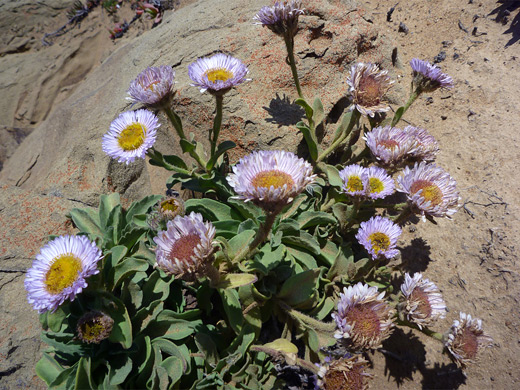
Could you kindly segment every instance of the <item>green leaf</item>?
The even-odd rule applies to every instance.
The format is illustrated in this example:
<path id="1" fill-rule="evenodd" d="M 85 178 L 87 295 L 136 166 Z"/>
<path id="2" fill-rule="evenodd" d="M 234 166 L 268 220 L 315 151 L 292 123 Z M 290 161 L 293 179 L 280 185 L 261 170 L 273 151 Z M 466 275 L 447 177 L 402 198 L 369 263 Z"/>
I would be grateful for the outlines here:
<path id="1" fill-rule="evenodd" d="M 216 288 L 224 289 L 228 289 L 237 288 L 243 286 L 249 285 L 256 282 L 258 279 L 256 275 L 244 273 L 236 274 L 228 274 L 221 275 L 221 277 Z"/>
<path id="2" fill-rule="evenodd" d="M 321 247 L 320 256 L 319 256 L 323 261 L 327 263 L 328 267 L 333 265 L 336 258 L 339 250 L 338 247 L 332 240 L 326 239 L 325 242 L 324 246 Z"/>
<path id="3" fill-rule="evenodd" d="M 52 357 L 46 352 L 44 352 L 42 357 L 37 363 L 35 367 L 36 374 L 48 385 L 55 381 L 58 377 L 65 369 Z"/>
<path id="4" fill-rule="evenodd" d="M 172 320 L 164 321 L 152 320 L 148 325 L 146 330 L 150 337 L 154 338 L 156 337 L 160 337 L 171 340 L 181 340 L 189 336 L 194 333 L 194 327 L 200 324 L 200 322 L 193 322 L 181 320 Z"/>
<path id="5" fill-rule="evenodd" d="M 149 162 L 151 165 L 164 167 L 166 170 L 173 171 L 185 170 L 188 174 L 188 168 L 183 159 L 175 155 L 164 155 L 154 149 L 150 149 L 147 153 L 150 159 Z"/>
<path id="6" fill-rule="evenodd" d="M 62 371 L 58 376 L 53 382 L 49 384 L 49 390 L 66 390 L 73 389 L 74 387 L 76 376 L 75 374 L 77 369 L 77 363 L 71 367 Z"/>
<path id="7" fill-rule="evenodd" d="M 223 305 L 229 324 L 236 334 L 239 334 L 242 327 L 243 321 L 243 317 L 241 305 L 239 300 L 239 296 L 237 291 L 233 289 L 218 289 L 219 293 L 221 296 Z"/>
<path id="8" fill-rule="evenodd" d="M 286 339 L 280 338 L 266 344 L 264 344 L 264 347 L 270 348 L 278 351 L 281 352 L 289 354 L 297 354 L 298 350 L 297 346 L 292 343 L 288 340 Z"/>
<path id="9" fill-rule="evenodd" d="M 263 211 L 259 207 L 255 206 L 252 202 L 245 202 L 239 199 L 235 199 L 232 197 L 227 198 L 227 204 L 231 205 L 234 208 L 242 215 L 244 219 L 250 219 L 255 220 L 259 217 L 263 215 Z"/>
<path id="10" fill-rule="evenodd" d="M 338 169 L 332 165 L 326 164 L 321 164 L 325 166 L 325 168 L 327 175 L 328 180 L 330 185 L 336 187 L 342 188 L 343 186 L 343 181 L 340 176 L 339 173 Z"/>
<path id="11" fill-rule="evenodd" d="M 92 212 L 85 209 L 79 209 L 75 208 L 70 211 L 70 215 L 72 220 L 76 226 L 81 232 L 86 233 L 92 236 L 92 238 L 98 237 L 102 238 L 104 236 L 104 232 L 101 228 L 99 217 L 93 217 Z"/>
<path id="12" fill-rule="evenodd" d="M 331 215 L 325 212 L 308 210 L 310 211 L 305 211 L 300 214 L 296 219 L 299 225 L 300 229 L 305 229 L 313 226 L 331 224 L 336 224 L 337 220 Z"/>
<path id="13" fill-rule="evenodd" d="M 188 199 L 185 203 L 186 213 L 193 212 L 191 211 L 197 212 L 203 215 L 204 217 L 212 222 L 229 220 L 235 219 L 240 221 L 241 219 L 237 212 L 227 205 L 221 202 L 211 199 L 206 198 L 202 199 Z"/>
<path id="14" fill-rule="evenodd" d="M 180 359 L 182 366 L 182 371 L 183 373 L 187 372 L 189 365 L 179 346 L 178 346 L 171 341 L 166 339 L 161 338 L 157 338 L 151 341 L 154 348 L 159 348 L 161 352 L 167 354 L 171 356 L 175 356 Z"/>
<path id="15" fill-rule="evenodd" d="M 334 215 L 342 226 L 343 226 L 350 222 L 355 215 L 355 209 L 353 205 L 349 205 L 342 203 L 337 203 L 332 206 L 333 213 Z"/>
<path id="16" fill-rule="evenodd" d="M 94 389 L 96 388 L 91 381 L 91 362 L 90 357 L 81 357 L 78 363 L 76 374 L 75 389 L 79 390 L 84 389 Z"/>
<path id="17" fill-rule="evenodd" d="M 399 107 L 396 111 L 394 116 L 392 120 L 391 126 L 394 127 L 399 122 L 401 118 L 404 113 L 404 107 Z"/>
<path id="18" fill-rule="evenodd" d="M 286 250 L 285 245 L 280 245 L 273 251 L 271 245 L 267 244 L 261 248 L 260 252 L 255 255 L 254 259 L 247 263 L 247 268 L 252 271 L 259 272 L 265 276 L 272 270 L 276 268 L 283 260 L 285 256 Z"/>
<path id="19" fill-rule="evenodd" d="M 305 251 L 303 251 L 299 249 L 291 247 L 287 247 L 287 250 L 289 254 L 293 256 L 298 263 L 305 267 L 305 269 L 313 269 L 318 267 L 317 263 L 315 259 L 312 255 Z"/>
<path id="20" fill-rule="evenodd" d="M 318 320 L 322 320 L 329 315 L 329 314 L 336 306 L 335 302 L 334 301 L 331 297 L 326 297 L 310 314 Z"/>
<path id="21" fill-rule="evenodd" d="M 285 208 L 280 214 L 280 221 L 283 221 L 291 216 L 298 211 L 298 210 L 307 199 L 308 198 L 306 194 L 302 193 L 295 198 L 292 203 Z"/>
<path id="22" fill-rule="evenodd" d="M 120 197 L 118 193 L 112 193 L 108 195 L 101 195 L 100 198 L 99 211 L 100 227 L 105 229 L 110 226 L 109 221 L 109 217 L 112 211 L 116 206 L 120 205 Z"/>
<path id="23" fill-rule="evenodd" d="M 108 372 L 105 378 L 104 384 L 106 389 L 108 385 L 112 386 L 116 386 L 124 383 L 126 379 L 132 370 L 132 360 L 129 356 L 125 355 L 121 355 L 116 358 L 113 358 L 106 362 L 108 368 Z"/>
<path id="24" fill-rule="evenodd" d="M 103 295 L 108 301 L 104 309 L 107 315 L 109 315 L 114 321 L 113 327 L 109 337 L 110 342 L 120 343 L 125 350 L 132 346 L 132 323 L 126 307 L 122 301 L 109 293 L 104 293 Z"/>
<path id="25" fill-rule="evenodd" d="M 295 308 L 305 306 L 312 301 L 316 293 L 316 288 L 318 284 L 318 278 L 321 273 L 321 269 L 318 268 L 305 271 L 301 273 L 292 276 L 285 281 L 278 294 L 278 298 L 284 300 L 289 305 Z"/>
<path id="26" fill-rule="evenodd" d="M 240 223 L 239 221 L 235 220 L 227 220 L 225 221 L 217 221 L 213 222 L 213 224 L 216 230 L 216 237 L 221 236 L 227 238 L 225 239 L 229 239 L 233 237 L 237 234 Z"/>
<path id="27" fill-rule="evenodd" d="M 124 223 L 123 219 L 122 206 L 118 204 L 111 210 L 108 216 L 106 223 L 106 229 L 105 240 L 111 241 L 115 244 L 118 244 L 120 238 Z M 111 237 L 107 237 L 107 234 L 109 234 L 110 230 L 112 230 L 112 234 Z M 108 229 L 111 227 L 114 229 Z"/>
<path id="28" fill-rule="evenodd" d="M 230 252 L 229 253 L 230 258 L 234 258 L 237 254 L 242 252 L 252 242 L 253 238 L 257 233 L 253 230 L 247 230 L 240 233 L 231 239 L 229 241 Z"/>
<path id="29" fill-rule="evenodd" d="M 180 145 L 183 152 L 185 153 L 189 153 L 195 150 L 196 146 L 195 144 L 185 139 L 181 139 L 180 141 Z"/>
<path id="30" fill-rule="evenodd" d="M 313 110 L 313 109 L 304 99 L 300 98 L 299 98 L 295 100 L 295 102 L 298 106 L 299 105 L 305 109 L 306 114 L 307 118 L 312 118 L 314 113 Z"/>
<path id="31" fill-rule="evenodd" d="M 142 239 L 139 243 L 137 250 L 131 255 L 131 256 L 135 258 L 147 260 L 151 265 L 154 265 L 156 261 L 156 257 L 155 252 L 151 251 L 149 247 L 145 243 Z"/>
<path id="32" fill-rule="evenodd" d="M 313 138 L 310 128 L 302 122 L 297 122 L 296 126 L 302 133 L 307 144 L 311 158 L 315 161 L 317 160 L 318 156 L 318 148 L 316 143 Z"/>
<path id="33" fill-rule="evenodd" d="M 65 311 L 63 306 L 59 306 L 57 310 L 53 313 L 52 312 L 48 312 L 47 319 L 48 328 L 54 332 L 60 332 L 63 323 L 68 313 Z"/>
<path id="34" fill-rule="evenodd" d="M 352 263 L 354 262 L 354 255 L 352 250 L 349 244 L 341 247 L 338 252 L 334 262 L 327 275 L 327 279 L 332 281 L 336 277 L 344 275 L 347 276 Z"/>
<path id="35" fill-rule="evenodd" d="M 132 223 L 134 215 L 144 214 L 148 213 L 149 209 L 155 205 L 163 197 L 159 195 L 151 195 L 145 197 L 139 201 L 133 202 L 126 212 L 125 218 L 127 223 Z"/>
<path id="36" fill-rule="evenodd" d="M 345 132 L 349 125 L 353 114 L 353 111 L 347 111 L 342 117 L 340 123 L 335 132 L 333 141 L 331 142 L 334 142 L 339 139 L 344 132 Z"/>
<path id="37" fill-rule="evenodd" d="M 320 255 L 320 248 L 319 244 L 313 236 L 303 231 L 300 231 L 298 236 L 294 235 L 295 236 L 284 236 L 281 241 L 286 245 L 300 248 L 304 248 L 314 255 Z"/>
<path id="38" fill-rule="evenodd" d="M 78 341 L 73 340 L 74 336 L 68 333 L 64 333 L 42 332 L 41 337 L 42 341 L 48 344 L 53 347 L 57 350 L 64 353 L 68 354 L 82 356 L 85 352 L 86 346 L 82 343 Z"/>
<path id="39" fill-rule="evenodd" d="M 216 345 L 211 336 L 205 333 L 200 332 L 195 335 L 194 340 L 200 352 L 204 354 L 205 361 L 209 364 L 210 367 L 214 365 L 218 362 L 219 358 Z"/>
<path id="40" fill-rule="evenodd" d="M 312 110 L 313 108 L 313 120 L 315 124 L 316 128 L 325 118 L 324 109 L 321 101 L 319 97 L 316 97 L 313 103 Z"/>
<path id="41" fill-rule="evenodd" d="M 132 258 L 134 257 L 127 257 L 122 261 L 115 266 L 110 274 L 110 278 L 113 282 L 111 289 L 113 290 L 119 286 L 123 281 L 125 279 L 137 272 L 146 272 L 150 266 L 147 260 Z"/>
<path id="42" fill-rule="evenodd" d="M 131 248 L 146 234 L 146 230 L 142 228 L 131 225 L 127 225 L 122 232 L 118 244 L 126 246 L 127 248 Z M 148 224 L 146 228 L 148 229 Z"/>
<path id="43" fill-rule="evenodd" d="M 167 374 L 171 381 L 171 386 L 175 385 L 181 378 L 184 373 L 183 361 L 176 356 L 170 356 L 164 360 L 160 363 L 160 367 L 164 368 Z"/>
<path id="44" fill-rule="evenodd" d="M 219 144 L 216 151 L 215 150 L 215 155 L 210 159 L 206 165 L 206 170 L 211 171 L 215 165 L 219 157 L 227 151 L 236 147 L 236 144 L 233 142 L 228 140 Z"/>

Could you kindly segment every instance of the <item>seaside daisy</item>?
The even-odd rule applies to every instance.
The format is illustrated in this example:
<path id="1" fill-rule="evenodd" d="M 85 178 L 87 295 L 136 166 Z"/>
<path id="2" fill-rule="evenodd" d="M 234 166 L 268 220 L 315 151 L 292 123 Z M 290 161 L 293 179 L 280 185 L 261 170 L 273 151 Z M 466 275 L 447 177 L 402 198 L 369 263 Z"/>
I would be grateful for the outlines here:
<path id="1" fill-rule="evenodd" d="M 458 210 L 461 198 L 456 188 L 456 182 L 447 172 L 433 164 L 428 164 L 425 162 L 415 164 L 413 168 L 405 167 L 403 174 L 397 178 L 398 185 L 397 190 L 406 193 L 409 201 L 414 208 L 414 212 L 420 213 L 423 217 L 427 215 L 435 217 L 446 217 L 448 218 Z"/>
<path id="2" fill-rule="evenodd" d="M 192 212 L 188 215 L 184 216 L 177 216 L 171 221 L 167 221 L 167 229 L 164 231 L 159 231 L 153 242 L 157 243 L 156 254 L 156 266 L 166 272 L 180 277 L 192 275 L 203 272 L 214 251 L 213 240 L 215 236 L 215 227 L 209 222 L 204 222 L 201 214 Z"/>
<path id="3" fill-rule="evenodd" d="M 412 133 L 403 130 L 399 128 L 388 126 L 383 127 L 377 127 L 367 133 L 364 137 L 366 144 L 369 148 L 372 154 L 379 163 L 386 166 L 396 166 L 403 162 L 407 155 L 412 153 L 416 144 Z"/>
<path id="4" fill-rule="evenodd" d="M 157 67 L 149 67 L 143 71 L 132 81 L 128 90 L 128 95 L 127 99 L 135 103 L 142 103 L 147 105 L 154 106 L 168 103 L 173 94 L 173 90 L 175 73 L 170 66 L 161 66 Z"/>
<path id="5" fill-rule="evenodd" d="M 401 228 L 390 220 L 380 216 L 375 216 L 365 222 L 361 222 L 360 227 L 355 237 L 358 241 L 368 252 L 373 259 L 382 258 L 390 259 L 398 255 L 399 252 L 396 248 L 397 241 L 399 238 L 402 232 Z"/>
<path id="6" fill-rule="evenodd" d="M 272 6 L 263 6 L 260 10 L 253 18 L 257 24 L 265 26 L 275 33 L 281 36 L 288 34 L 291 38 L 296 34 L 298 25 L 298 19 L 300 15 L 304 14 L 304 10 L 302 7 L 302 2 L 299 0 L 290 0 L 288 1 L 278 1 Z"/>
<path id="7" fill-rule="evenodd" d="M 446 305 L 438 288 L 434 283 L 423 277 L 421 273 L 415 273 L 412 277 L 406 272 L 404 281 L 401 287 L 404 301 L 402 307 L 407 319 L 416 324 L 421 330 L 423 326 L 429 326 L 437 320 L 445 318 L 446 310 Z"/>
<path id="8" fill-rule="evenodd" d="M 95 243 L 90 241 L 86 236 L 76 236 L 64 235 L 56 238 L 43 246 L 33 262 L 32 266 L 27 272 L 24 285 L 28 293 L 28 302 L 41 314 L 47 311 L 55 311 L 66 300 L 73 301 L 77 295 L 88 285 L 87 278 L 98 273 L 97 263 L 102 257 L 101 250 L 97 248 Z"/>
<path id="9" fill-rule="evenodd" d="M 316 175 L 312 174 L 313 170 L 311 164 L 290 152 L 284 151 L 256 151 L 242 158 L 233 168 L 233 173 L 228 175 L 227 180 L 229 184 L 238 195 L 239 199 L 252 202 L 268 211 L 278 211 L 289 203 L 309 185 L 314 182 Z"/>
<path id="10" fill-rule="evenodd" d="M 446 74 L 442 73 L 440 68 L 435 65 L 432 65 L 428 62 L 415 58 L 410 61 L 410 65 L 413 71 L 414 79 L 414 83 L 416 87 L 423 91 L 430 92 L 440 88 L 448 89 L 453 87 L 453 79 Z"/>
<path id="11" fill-rule="evenodd" d="M 188 71 L 189 77 L 193 82 L 192 86 L 196 86 L 200 89 L 201 93 L 207 90 L 214 95 L 223 95 L 233 87 L 247 80 L 245 77 L 249 71 L 247 67 L 238 59 L 222 53 L 218 53 L 210 57 L 200 58 L 188 66 Z"/>
<path id="12" fill-rule="evenodd" d="M 92 311 L 83 315 L 78 321 L 76 331 L 79 339 L 84 342 L 98 344 L 103 340 L 109 337 L 113 327 L 114 321 L 110 316 L 98 311 Z"/>
<path id="13" fill-rule="evenodd" d="M 385 169 L 375 166 L 371 166 L 365 170 L 366 180 L 366 194 L 369 198 L 374 199 L 381 199 L 394 193 L 395 187 L 394 181 L 391 176 L 388 175 Z"/>
<path id="14" fill-rule="evenodd" d="M 471 317 L 471 315 L 460 312 L 459 320 L 455 320 L 448 335 L 448 339 L 445 345 L 458 365 L 463 367 L 476 361 L 479 353 L 486 348 L 492 346 L 493 339 L 483 331 L 481 319 Z"/>
<path id="15" fill-rule="evenodd" d="M 151 112 L 144 109 L 134 111 L 124 112 L 111 123 L 109 130 L 103 137 L 102 144 L 103 151 L 112 158 L 117 159 L 118 162 L 125 162 L 127 165 L 132 162 L 137 158 L 145 158 L 146 152 L 154 145 L 156 138 L 156 130 L 160 125 L 156 116 Z"/>
<path id="16" fill-rule="evenodd" d="M 368 362 L 360 355 L 356 354 L 352 355 L 347 353 L 345 356 L 338 359 L 333 359 L 326 357 L 323 364 L 316 364 L 319 368 L 316 378 L 316 383 L 315 390 L 366 390 L 368 387 L 368 381 L 373 376 L 365 371 L 368 366 Z"/>
<path id="17" fill-rule="evenodd" d="M 345 342 L 355 349 L 376 348 L 380 346 L 382 341 L 389 337 L 392 331 L 393 323 L 392 318 L 395 311 L 383 300 L 385 293 L 378 293 L 377 287 L 371 287 L 360 282 L 353 286 L 345 287 L 343 293 L 340 293 L 340 297 L 337 308 L 337 312 L 332 314 L 332 316 L 336 323 L 337 328 L 334 337 Z"/>
<path id="18" fill-rule="evenodd" d="M 340 177 L 344 183 L 342 188 L 345 193 L 352 196 L 364 196 L 367 191 L 366 168 L 362 167 L 359 165 L 354 164 L 347 166 L 339 172 Z"/>
<path id="19" fill-rule="evenodd" d="M 390 109 L 389 105 L 382 102 L 383 97 L 393 83 L 388 75 L 388 71 L 381 71 L 376 64 L 368 63 L 357 63 L 351 67 L 350 73 L 347 79 L 348 84 L 353 103 L 352 109 L 356 109 L 360 113 L 365 116 L 374 117 L 375 113 L 388 112 Z"/>
<path id="20" fill-rule="evenodd" d="M 424 129 L 411 126 L 407 126 L 402 130 L 405 132 L 411 137 L 414 143 L 413 148 L 408 153 L 414 160 L 421 161 L 434 161 L 439 150 L 439 146 L 436 140 L 428 131 Z"/>

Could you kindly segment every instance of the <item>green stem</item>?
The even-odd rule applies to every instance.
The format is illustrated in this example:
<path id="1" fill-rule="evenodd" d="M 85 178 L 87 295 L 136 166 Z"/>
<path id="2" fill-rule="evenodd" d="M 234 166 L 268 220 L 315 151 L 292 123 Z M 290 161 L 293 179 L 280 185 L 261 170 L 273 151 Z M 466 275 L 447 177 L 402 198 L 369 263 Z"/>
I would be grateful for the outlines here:
<path id="1" fill-rule="evenodd" d="M 393 127 L 397 124 L 408 109 L 415 101 L 422 92 L 419 88 L 415 88 L 417 89 L 413 90 L 408 100 L 402 108 L 404 110 L 400 114 L 399 116 L 395 115 L 392 121 L 391 126 Z"/>
<path id="2" fill-rule="evenodd" d="M 171 107 L 167 106 L 163 108 L 169 119 L 176 131 L 180 139 L 185 141 L 189 142 L 184 133 L 181 121 L 177 114 L 173 111 Z M 205 169 L 207 163 L 199 156 L 195 150 L 190 150 L 189 153 L 192 158 L 198 163 L 201 168 Z"/>
<path id="3" fill-rule="evenodd" d="M 274 358 L 278 358 L 282 356 L 286 356 L 288 354 L 273 348 L 269 348 L 264 346 L 258 345 L 252 345 L 250 348 L 251 351 L 258 352 L 262 352 L 268 354 Z M 297 365 L 313 373 L 314 374 L 318 374 L 319 368 L 310 362 L 296 357 L 289 357 L 290 360 Z"/>
<path id="4" fill-rule="evenodd" d="M 264 223 L 260 227 L 255 237 L 249 246 L 244 247 L 241 251 L 237 253 L 233 259 L 233 263 L 237 263 L 244 259 L 249 254 L 261 244 L 268 236 L 270 232 L 274 222 L 279 212 L 266 212 L 266 219 Z"/>
<path id="5" fill-rule="evenodd" d="M 349 123 L 343 134 L 326 149 L 322 153 L 322 154 L 318 156 L 317 162 L 323 161 L 326 157 L 336 149 L 348 136 L 352 131 L 355 125 L 359 121 L 360 113 L 356 110 L 354 110 Z"/>
<path id="6" fill-rule="evenodd" d="M 216 103 L 216 114 L 214 120 L 213 129 L 212 133 L 213 137 L 212 138 L 210 133 L 211 152 L 210 159 L 213 159 L 215 152 L 221 127 L 222 119 L 223 97 L 219 95 L 215 95 Z"/>
<path id="7" fill-rule="evenodd" d="M 350 221 L 348 223 L 345 227 L 344 230 L 346 230 L 350 229 L 355 222 L 355 218 L 356 218 L 358 213 L 360 209 L 362 204 L 363 204 L 363 200 L 357 197 L 354 197 L 353 202 L 353 204 L 354 208 L 352 212 Z"/>
<path id="8" fill-rule="evenodd" d="M 407 220 L 413 213 L 412 207 L 409 203 L 394 220 L 393 222 L 396 224 L 401 225 L 403 225 Z"/>
<path id="9" fill-rule="evenodd" d="M 330 209 L 335 203 L 335 199 L 331 198 L 328 202 L 321 206 L 320 211 L 324 212 Z"/>
<path id="10" fill-rule="evenodd" d="M 288 60 L 292 73 L 293 78 L 297 89 L 298 95 L 301 99 L 305 99 L 304 98 L 301 88 L 297 71 L 296 66 L 294 54 L 294 42 L 293 37 L 288 34 L 284 34 L 284 40 L 286 45 L 288 56 Z"/>
<path id="11" fill-rule="evenodd" d="M 315 330 L 327 333 L 334 333 L 336 326 L 335 322 L 326 323 L 304 314 L 294 309 L 282 301 L 278 301 L 278 305 L 293 319 Z"/>

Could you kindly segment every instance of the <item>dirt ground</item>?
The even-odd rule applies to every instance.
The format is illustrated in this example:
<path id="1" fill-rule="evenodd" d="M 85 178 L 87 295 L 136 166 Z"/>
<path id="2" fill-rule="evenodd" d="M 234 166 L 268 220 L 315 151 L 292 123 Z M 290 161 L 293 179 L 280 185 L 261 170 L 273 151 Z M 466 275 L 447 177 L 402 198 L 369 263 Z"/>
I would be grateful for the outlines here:
<path id="1" fill-rule="evenodd" d="M 446 319 L 439 323 L 435 330 L 445 332 L 461 310 L 482 319 L 485 331 L 494 338 L 494 346 L 483 353 L 479 363 L 469 367 L 464 374 L 442 352 L 442 344 L 417 332 L 397 330 L 384 344 L 382 350 L 369 355 L 374 376 L 370 389 L 520 389 L 520 262 L 516 251 L 520 237 L 520 154 L 518 150 L 520 125 L 518 94 L 520 90 L 520 2 L 499 3 L 492 1 L 411 0 L 404 2 L 393 0 L 358 1 L 359 8 L 367 9 L 364 18 L 372 23 L 395 49 L 396 63 L 393 72 L 398 75 L 398 88 L 407 89 L 410 81 L 409 60 L 415 57 L 435 62 L 455 80 L 453 90 L 423 95 L 404 117 L 411 124 L 425 128 L 439 140 L 441 150 L 436 162 L 451 173 L 457 181 L 464 205 L 452 220 L 439 220 L 437 227 L 428 222 L 408 225 L 400 242 L 403 271 L 422 272 L 442 289 L 449 311 Z M 123 42 L 127 42 L 151 27 L 151 22 L 139 22 L 122 40 L 110 41 L 107 30 L 112 21 L 98 8 L 79 28 L 55 40 L 51 49 L 55 54 L 57 70 L 44 77 L 35 66 L 34 82 L 40 87 L 36 92 L 28 88 L 23 98 L 9 85 L 0 85 L 4 99 L 0 116 L 0 164 L 12 154 L 12 150 L 105 58 Z M 22 53 L 33 57 L 3 62 L 0 72 L 10 72 L 13 66 L 28 66 L 29 61 L 38 61 L 38 52 L 45 49 L 40 44 L 41 33 L 54 30 L 63 24 L 63 4 L 41 13 L 42 7 L 23 2 L 16 14 L 25 16 L 15 29 L 2 29 L 1 57 Z M 42 385 L 27 371 L 2 364 L 3 354 L 13 353 L 17 346 L 0 349 L 0 388 L 36 388 Z M 17 275 L 4 273 L 0 280 L 0 288 Z M 4 24 L 7 13 L 0 5 L 0 23 Z M 42 63 L 40 67 L 53 69 L 51 64 Z M 24 355 L 20 354 L 20 365 L 25 364 Z M 503 11 L 510 5 L 510 14 Z"/>

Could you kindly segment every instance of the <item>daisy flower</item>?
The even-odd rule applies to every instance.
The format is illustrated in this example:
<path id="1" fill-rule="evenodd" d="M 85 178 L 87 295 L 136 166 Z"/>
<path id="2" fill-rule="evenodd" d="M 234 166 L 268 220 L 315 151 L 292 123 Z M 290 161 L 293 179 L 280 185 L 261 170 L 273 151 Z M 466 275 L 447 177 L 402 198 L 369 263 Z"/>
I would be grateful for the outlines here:
<path id="1" fill-rule="evenodd" d="M 398 191 L 406 193 L 409 200 L 417 212 L 424 216 L 429 215 L 435 217 L 446 217 L 448 218 L 458 210 L 461 198 L 456 188 L 456 182 L 447 172 L 433 164 L 429 164 L 422 162 L 419 164 L 416 163 L 412 169 L 405 167 L 402 175 L 398 177 Z"/>
<path id="2" fill-rule="evenodd" d="M 309 185 L 313 183 L 316 177 L 313 173 L 312 165 L 290 152 L 282 151 L 257 151 L 241 159 L 233 168 L 233 173 L 227 176 L 227 181 L 243 201 L 251 201 L 265 210 L 270 211 L 278 210 L 289 203 Z"/>
<path id="3" fill-rule="evenodd" d="M 377 127 L 367 133 L 364 137 L 366 144 L 377 161 L 383 165 L 388 166 L 393 166 L 398 165 L 403 162 L 407 155 L 413 152 L 416 145 L 413 134 L 398 128 L 388 126 L 383 127 Z"/>
<path id="4" fill-rule="evenodd" d="M 367 185 L 366 186 L 366 193 L 369 198 L 374 199 L 381 199 L 394 193 L 395 187 L 394 180 L 387 173 L 385 169 L 378 167 L 372 166 L 367 168 L 365 172 Z"/>
<path id="5" fill-rule="evenodd" d="M 403 310 L 408 320 L 417 324 L 420 329 L 424 326 L 428 326 L 440 319 L 445 318 L 446 310 L 446 306 L 438 287 L 427 279 L 424 280 L 421 273 L 415 273 L 413 277 L 406 273 L 404 283 L 400 286 L 404 297 L 404 301 Z"/>
<path id="6" fill-rule="evenodd" d="M 479 354 L 486 348 L 492 346 L 493 339 L 483 331 L 481 319 L 471 317 L 471 315 L 460 312 L 460 316 L 459 320 L 455 320 L 448 335 L 448 339 L 445 345 L 459 366 L 463 367 L 477 360 Z"/>
<path id="7" fill-rule="evenodd" d="M 173 90 L 175 73 L 170 66 L 160 66 L 158 67 L 150 67 L 141 72 L 131 83 L 128 92 L 129 97 L 126 98 L 134 103 L 141 103 L 153 106 L 164 102 L 168 102 L 170 97 L 173 95 Z"/>
<path id="8" fill-rule="evenodd" d="M 373 259 L 382 258 L 390 259 L 400 254 L 396 247 L 397 242 L 402 232 L 401 228 L 390 220 L 380 216 L 374 216 L 367 221 L 361 223 L 358 232 L 355 236 L 359 243 L 365 247 Z"/>
<path id="9" fill-rule="evenodd" d="M 73 301 L 77 295 L 87 286 L 87 278 L 98 273 L 97 263 L 102 257 L 101 251 L 85 236 L 74 236 L 64 235 L 56 238 L 45 245 L 35 259 L 25 278 L 24 285 L 28 293 L 28 302 L 41 314 L 47 311 L 55 311 L 66 300 Z"/>
<path id="10" fill-rule="evenodd" d="M 402 130 L 405 132 L 413 139 L 414 145 L 412 149 L 408 154 L 417 160 L 422 161 L 434 161 L 439 150 L 439 146 L 436 140 L 428 131 L 424 129 L 411 126 L 407 126 Z"/>
<path id="11" fill-rule="evenodd" d="M 449 76 L 441 72 L 440 68 L 435 65 L 432 65 L 428 62 L 415 58 L 410 61 L 410 65 L 413 71 L 414 77 L 414 82 L 421 90 L 429 92 L 441 88 L 449 89 L 453 87 L 453 79 Z"/>
<path id="12" fill-rule="evenodd" d="M 304 14 L 304 10 L 302 7 L 302 2 L 298 0 L 275 2 L 274 6 L 265 6 L 261 8 L 257 15 L 253 19 L 258 22 L 254 23 L 265 26 L 275 33 L 282 36 L 286 34 L 293 38 L 297 31 L 298 23 L 298 19 L 300 15 Z"/>
<path id="13" fill-rule="evenodd" d="M 356 349 L 376 348 L 380 346 L 382 341 L 389 337 L 392 331 L 393 323 L 392 318 L 395 311 L 383 300 L 385 292 L 378 294 L 378 289 L 359 282 L 354 286 L 345 287 L 344 292 L 340 294 L 337 310 L 332 316 L 336 323 L 337 328 L 334 337 L 341 340 L 342 339 Z"/>
<path id="14" fill-rule="evenodd" d="M 207 90 L 213 94 L 222 95 L 228 91 L 233 87 L 249 79 L 245 78 L 249 71 L 247 67 L 238 59 L 222 53 L 218 53 L 210 57 L 201 58 L 189 65 L 188 70 L 189 76 L 193 82 L 191 85 L 199 88 L 201 93 Z"/>
<path id="15" fill-rule="evenodd" d="M 168 221 L 166 231 L 159 231 L 153 242 L 157 243 L 156 254 L 156 266 L 168 273 L 181 277 L 187 274 L 194 274 L 203 270 L 214 251 L 213 244 L 213 240 L 215 236 L 215 227 L 209 222 L 204 222 L 201 214 L 193 212 L 185 216 L 176 216 L 172 221 Z"/>
<path id="16" fill-rule="evenodd" d="M 381 71 L 377 65 L 370 63 L 366 64 L 362 63 L 357 63 L 351 67 L 350 74 L 346 80 L 350 88 L 349 91 L 351 95 L 353 103 L 352 109 L 356 109 L 360 113 L 365 116 L 374 117 L 375 113 L 390 111 L 390 107 L 382 101 L 384 95 L 393 84 L 386 71 Z"/>
<path id="17" fill-rule="evenodd" d="M 98 311 L 92 311 L 83 315 L 78 321 L 76 331 L 79 339 L 84 342 L 98 344 L 103 340 L 109 337 L 113 327 L 114 321 L 110 316 Z"/>
<path id="18" fill-rule="evenodd" d="M 156 116 L 151 112 L 144 109 L 134 111 L 124 112 L 111 123 L 109 130 L 103 137 L 102 144 L 103 151 L 112 158 L 117 159 L 118 162 L 125 162 L 127 165 L 132 162 L 137 158 L 145 158 L 146 152 L 154 145 L 156 138 L 156 130 L 160 125 Z"/>
<path id="19" fill-rule="evenodd" d="M 339 172 L 340 177 L 343 182 L 343 191 L 347 194 L 353 196 L 364 196 L 367 191 L 366 168 L 354 164 L 347 166 Z"/>
<path id="20" fill-rule="evenodd" d="M 368 362 L 360 355 L 354 355 L 346 354 L 344 357 L 334 360 L 327 356 L 323 364 L 315 364 L 320 368 L 316 377 L 316 382 L 315 390 L 323 389 L 328 390 L 342 389 L 343 390 L 366 390 L 368 387 L 368 380 L 373 376 L 365 371 L 368 366 Z"/>

